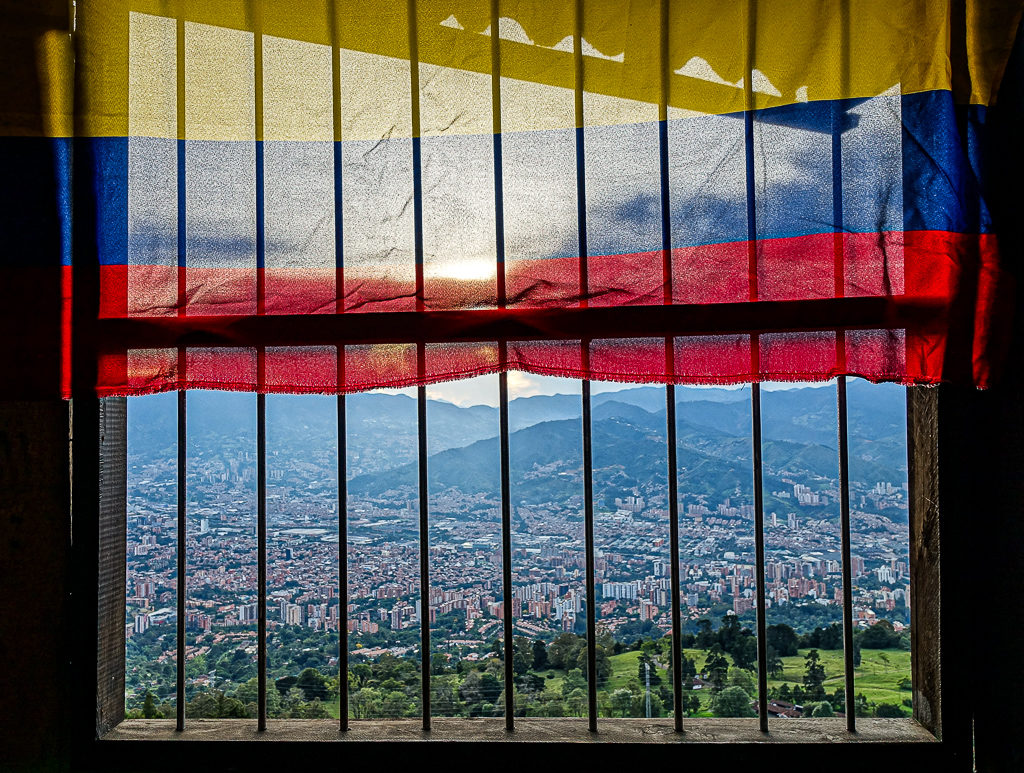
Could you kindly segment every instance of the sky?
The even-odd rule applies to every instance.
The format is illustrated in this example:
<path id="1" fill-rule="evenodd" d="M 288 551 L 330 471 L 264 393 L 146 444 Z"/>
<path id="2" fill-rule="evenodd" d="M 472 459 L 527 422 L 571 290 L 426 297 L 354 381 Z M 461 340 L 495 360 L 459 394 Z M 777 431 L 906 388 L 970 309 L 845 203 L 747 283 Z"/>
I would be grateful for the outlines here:
<path id="1" fill-rule="evenodd" d="M 460 406 L 485 405 L 498 406 L 498 377 L 496 373 L 457 381 L 440 383 L 428 386 L 427 391 L 428 398 L 450 402 Z M 537 375 L 515 371 L 509 371 L 509 398 L 526 397 L 542 394 L 578 394 L 580 390 L 580 380 Z M 636 388 L 639 384 L 601 381 L 591 381 L 593 394 Z M 761 387 L 767 391 L 798 388 L 834 386 L 834 381 L 816 383 L 764 383 Z M 416 387 L 400 389 L 379 390 L 388 393 L 416 396 Z M 718 387 L 732 389 L 746 389 L 746 385 Z"/>

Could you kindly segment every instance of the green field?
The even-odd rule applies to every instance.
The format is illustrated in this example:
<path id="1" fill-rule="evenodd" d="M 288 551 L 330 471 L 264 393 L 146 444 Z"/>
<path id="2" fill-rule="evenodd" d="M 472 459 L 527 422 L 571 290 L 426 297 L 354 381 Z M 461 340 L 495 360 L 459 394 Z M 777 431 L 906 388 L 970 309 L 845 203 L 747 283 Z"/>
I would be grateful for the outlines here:
<path id="1" fill-rule="evenodd" d="M 912 697 L 911 690 L 900 690 L 899 685 L 900 680 L 911 676 L 910 652 L 902 650 L 876 650 L 862 649 L 861 654 L 861 665 L 855 669 L 855 694 L 863 694 L 869 702 L 902 704 L 903 700 Z M 830 693 L 844 686 L 843 650 L 818 650 L 826 673 L 825 690 Z M 804 672 L 804 656 L 807 650 L 800 650 L 800 655 L 782 658 L 784 666 L 784 678 L 767 680 L 769 687 L 778 687 L 787 682 L 791 686 L 801 683 Z"/>
<path id="2" fill-rule="evenodd" d="M 911 697 L 912 691 L 899 689 L 899 681 L 911 675 L 910 652 L 902 650 L 861 650 L 861 666 L 855 668 L 855 694 L 863 694 L 870 703 L 890 703 L 902 705 L 903 700 Z M 601 691 L 610 693 L 625 686 L 638 675 L 639 651 L 630 651 L 608 657 L 612 667 L 612 675 L 598 687 Z M 830 694 L 843 686 L 843 650 L 818 650 L 826 673 L 825 688 Z M 809 650 L 800 650 L 798 655 L 782 658 L 784 669 L 782 677 L 768 679 L 768 688 L 777 688 L 787 683 L 791 687 L 802 683 L 805 667 L 804 656 Z M 559 669 L 544 669 L 534 673 L 545 679 L 545 690 L 560 695 L 565 672 Z M 707 651 L 687 648 L 683 653 L 694 662 L 699 673 L 707 658 Z M 710 693 L 698 693 L 701 699 L 701 715 L 709 716 Z M 326 706 L 333 718 L 339 717 L 339 705 L 336 699 Z M 656 669 L 664 682 L 668 680 L 667 667 Z"/>
<path id="3" fill-rule="evenodd" d="M 913 692 L 899 688 L 900 680 L 911 676 L 910 652 L 902 650 L 866 650 L 861 650 L 861 665 L 855 669 L 855 694 L 863 694 L 869 702 L 902 704 L 903 700 L 911 697 Z M 609 692 L 624 686 L 637 675 L 639 652 L 628 652 L 609 657 L 614 673 L 600 688 Z M 825 690 L 831 693 L 844 686 L 843 650 L 818 650 L 826 673 Z M 810 650 L 802 649 L 798 655 L 782 658 L 784 668 L 782 677 L 768 679 L 768 688 L 777 688 L 787 683 L 791 688 L 802 683 L 805 667 L 804 655 Z M 693 660 L 699 672 L 707 659 L 707 651 L 687 648 L 684 655 Z M 549 689 L 560 689 L 561 674 L 557 672 L 559 678 L 548 680 Z M 702 695 L 702 709 L 708 709 L 710 695 Z M 667 669 L 658 668 L 663 680 L 667 679 Z"/>

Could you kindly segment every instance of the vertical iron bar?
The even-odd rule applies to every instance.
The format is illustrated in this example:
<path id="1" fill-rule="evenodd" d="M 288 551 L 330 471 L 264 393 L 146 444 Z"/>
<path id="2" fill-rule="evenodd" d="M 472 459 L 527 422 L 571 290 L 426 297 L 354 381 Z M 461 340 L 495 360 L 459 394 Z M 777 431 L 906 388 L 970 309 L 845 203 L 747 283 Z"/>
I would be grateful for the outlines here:
<path id="1" fill-rule="evenodd" d="M 185 86 L 185 40 L 184 3 L 180 1 L 177 7 L 176 34 L 176 117 L 177 207 L 177 316 L 185 316 L 187 300 L 186 271 L 186 191 L 185 187 L 186 157 Z"/>
<path id="2" fill-rule="evenodd" d="M 337 352 L 337 408 L 338 498 L 338 555 L 339 601 L 338 628 L 339 648 L 339 731 L 349 730 L 348 670 L 348 628 L 347 477 L 347 428 L 346 397 L 341 391 L 345 381 L 345 346 L 339 344 Z M 330 27 L 332 66 L 332 98 L 335 240 L 336 286 L 336 313 L 344 313 L 344 234 L 342 178 L 343 174 L 340 48 L 336 0 L 330 2 Z"/>
<path id="3" fill-rule="evenodd" d="M 514 732 L 514 638 L 512 604 L 513 589 L 512 582 L 509 424 L 507 372 L 503 369 L 499 375 L 500 463 L 502 550 L 503 624 L 504 649 L 505 721 L 506 732 Z M 500 67 L 500 0 L 491 0 L 491 86 L 496 249 L 497 302 L 498 308 L 505 308 L 507 303 L 503 206 L 503 178 Z M 499 341 L 499 360 L 501 367 L 505 367 L 508 347 L 504 341 Z"/>
<path id="4" fill-rule="evenodd" d="M 588 306 L 588 261 L 586 196 L 585 149 L 584 122 L 585 124 L 583 92 L 584 68 L 582 49 L 582 0 L 576 0 L 574 39 L 574 97 L 577 205 L 580 288 L 580 306 L 584 307 Z"/>
<path id="5" fill-rule="evenodd" d="M 348 681 L 348 606 L 347 503 L 348 499 L 347 482 L 347 431 L 346 398 L 344 394 L 338 394 L 337 401 L 338 462 L 338 533 L 339 615 L 338 625 L 339 643 L 339 673 L 340 731 L 349 730 Z M 343 356 L 344 347 L 339 347 L 339 361 Z"/>
<path id="6" fill-rule="evenodd" d="M 266 501 L 266 395 L 260 392 L 257 396 L 257 536 L 258 558 L 258 607 L 257 611 L 258 633 L 258 731 L 266 731 L 267 715 L 267 647 L 266 640 L 267 622 L 266 618 L 267 572 L 267 524 Z"/>
<path id="7" fill-rule="evenodd" d="M 589 380 L 585 378 L 582 382 L 582 405 L 586 571 L 588 716 L 589 730 L 597 733 L 597 693 L 595 580 L 592 442 L 591 387 Z M 586 189 L 583 87 L 584 71 L 582 50 L 583 32 L 583 1 L 576 0 L 574 22 L 574 104 L 576 151 L 578 242 L 579 252 L 580 307 L 588 306 L 588 287 Z M 585 373 L 589 368 L 589 341 L 582 341 L 582 360 Z"/>
<path id="8" fill-rule="evenodd" d="M 760 385 L 756 380 L 751 385 L 753 475 L 754 480 L 756 573 L 758 693 L 758 715 L 761 732 L 768 732 L 767 701 L 767 666 L 764 523 Z M 749 299 L 757 302 L 759 292 L 757 242 L 754 135 L 754 115 L 755 105 L 752 85 L 756 45 L 756 3 L 752 0 L 746 0 L 745 9 L 747 39 L 744 54 L 744 122 Z M 759 338 L 756 333 L 751 335 L 751 370 L 755 379 L 759 378 L 760 366 Z"/>
<path id="9" fill-rule="evenodd" d="M 421 381 L 425 378 L 425 351 L 422 343 L 418 345 L 418 373 L 421 383 L 418 389 L 418 438 L 420 573 L 421 680 L 422 724 L 424 730 L 429 732 L 431 725 L 429 583 L 429 519 L 427 467 L 426 390 Z M 411 120 L 413 163 L 413 204 L 416 287 L 416 311 L 425 310 L 424 266 L 423 261 L 422 187 L 421 133 L 417 11 L 415 0 L 407 0 L 407 14 L 409 43 Z"/>
<path id="10" fill-rule="evenodd" d="M 339 520 L 338 529 L 339 611 L 338 631 L 339 635 L 339 676 L 340 730 L 345 731 L 349 729 L 348 680 L 348 600 L 347 507 L 348 496 L 347 485 L 347 431 L 346 398 L 344 394 L 338 394 L 337 401 L 338 460 L 338 516 Z"/>
<path id="11" fill-rule="evenodd" d="M 666 387 L 667 455 L 671 575 L 671 630 L 673 679 L 672 683 L 674 728 L 676 732 L 683 732 L 681 617 L 681 591 L 679 547 L 677 437 L 675 395 L 675 385 L 670 383 Z M 660 0 L 660 48 L 661 98 L 659 104 L 659 157 L 661 200 L 661 228 L 663 263 L 664 305 L 673 304 L 672 280 L 671 223 L 668 140 L 668 118 L 667 114 L 671 73 L 669 53 L 669 0 Z M 670 336 L 666 341 L 666 374 L 674 375 L 674 341 Z"/>
<path id="12" fill-rule="evenodd" d="M 495 213 L 497 304 L 499 308 L 505 308 L 507 299 L 506 285 L 503 204 L 503 185 L 502 124 L 500 38 L 498 32 L 500 17 L 499 0 L 491 0 L 491 90 Z"/>
<path id="13" fill-rule="evenodd" d="M 186 511 L 187 499 L 186 478 L 187 440 L 186 393 L 183 389 L 177 392 L 177 571 L 176 593 L 177 622 L 176 715 L 176 731 L 183 731 L 185 726 L 185 703 L 186 613 L 186 570 L 187 566 L 186 539 Z"/>
<path id="14" fill-rule="evenodd" d="M 839 375 L 837 382 L 837 402 L 840 505 L 841 550 L 842 568 L 845 712 L 848 732 L 856 733 L 856 720 L 854 706 L 854 648 L 853 635 L 851 536 L 849 480 L 847 386 L 845 375 Z M 844 204 L 842 180 L 842 138 L 845 120 L 841 101 L 833 101 L 831 135 L 834 277 L 834 294 L 837 298 L 845 296 Z M 849 79 L 849 10 L 847 2 L 839 5 L 839 80 L 841 97 L 846 96 Z M 837 366 L 841 374 L 847 370 L 845 338 L 845 331 L 839 329 L 836 334 Z"/>
<path id="15" fill-rule="evenodd" d="M 582 382 L 583 426 L 583 460 L 585 521 L 587 646 L 588 712 L 590 732 L 597 732 L 597 679 L 596 656 L 596 611 L 593 489 L 591 389 L 590 381 L 585 378 Z"/>
<path id="16" fill-rule="evenodd" d="M 178 376 L 181 387 L 178 392 L 177 407 L 177 573 L 176 593 L 177 597 L 176 729 L 183 732 L 185 725 L 186 583 L 187 558 L 186 545 L 187 528 L 186 519 L 187 491 L 186 487 L 187 433 L 186 394 L 184 387 L 186 359 L 184 349 L 178 349 Z M 185 166 L 185 35 L 183 4 L 179 2 L 176 8 L 176 131 L 177 237 L 177 316 L 184 316 L 186 312 L 186 211 Z"/>
<path id="17" fill-rule="evenodd" d="M 426 411 L 427 407 L 426 386 L 420 385 L 417 390 L 418 402 L 418 462 L 419 486 L 420 581 L 421 673 L 422 709 L 423 729 L 428 732 L 431 728 L 431 649 L 429 603 L 429 541 L 427 455 Z"/>
<path id="18" fill-rule="evenodd" d="M 679 539 L 677 443 L 675 389 L 674 384 L 668 384 L 666 390 L 668 469 L 668 489 L 670 524 L 671 593 L 672 603 L 672 651 L 674 714 L 674 727 L 677 732 L 683 732 L 682 669 L 681 621 L 681 585 Z"/>
<path id="19" fill-rule="evenodd" d="M 852 599 L 851 523 L 850 512 L 848 434 L 847 389 L 846 376 L 839 376 L 837 383 L 839 470 L 843 599 L 843 617 L 845 696 L 847 728 L 850 733 L 856 732 L 856 721 L 854 708 L 854 653 Z"/>
<path id="20" fill-rule="evenodd" d="M 407 8 L 409 40 L 410 72 L 410 95 L 413 168 L 413 202 L 416 311 L 423 311 L 425 307 L 422 204 L 422 169 L 420 91 L 416 0 L 408 0 Z"/>
<path id="21" fill-rule="evenodd" d="M 756 587 L 757 618 L 758 710 L 760 729 L 766 733 L 768 729 L 767 706 L 767 653 L 766 630 L 765 567 L 763 481 L 760 384 L 756 382 L 751 384 L 752 428 L 753 466 L 755 513 Z"/>
<path id="22" fill-rule="evenodd" d="M 261 346 L 257 351 L 257 608 L 258 719 L 257 724 L 258 733 L 265 731 L 267 726 L 267 570 L 266 456 L 266 396 L 263 391 L 265 387 L 265 351 Z M 265 314 L 265 215 L 263 53 L 263 0 L 252 0 L 252 13 L 254 68 L 254 111 L 256 218 L 256 315 Z"/>
<path id="23" fill-rule="evenodd" d="M 512 598 L 513 594 L 511 556 L 510 455 L 509 430 L 508 387 L 507 371 L 499 373 L 499 392 L 501 491 L 503 619 L 505 647 L 504 659 L 505 707 L 505 729 L 510 732 L 514 731 L 514 679 L 513 666 L 514 652 Z"/>

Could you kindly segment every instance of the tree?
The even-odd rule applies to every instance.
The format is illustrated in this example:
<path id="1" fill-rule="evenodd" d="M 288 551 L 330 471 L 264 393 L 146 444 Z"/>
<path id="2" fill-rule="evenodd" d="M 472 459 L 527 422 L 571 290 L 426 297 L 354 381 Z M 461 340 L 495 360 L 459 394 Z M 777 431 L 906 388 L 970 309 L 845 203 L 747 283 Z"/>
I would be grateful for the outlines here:
<path id="1" fill-rule="evenodd" d="M 527 674 L 533 665 L 534 659 L 532 646 L 529 640 L 525 637 L 516 636 L 513 640 L 513 671 L 515 675 L 520 676 Z"/>
<path id="2" fill-rule="evenodd" d="M 755 638 L 749 630 L 743 629 L 737 637 L 733 639 L 731 653 L 734 664 L 739 668 L 751 671 L 755 668 L 755 663 L 757 656 L 757 647 Z"/>
<path id="3" fill-rule="evenodd" d="M 696 635 L 695 644 L 697 648 L 706 650 L 716 643 L 717 639 L 712 629 L 711 621 L 703 618 L 697 621 L 697 626 L 698 630 Z"/>
<path id="4" fill-rule="evenodd" d="M 585 690 L 577 688 L 573 690 L 565 696 L 566 706 L 573 716 L 582 716 L 587 709 L 588 701 L 588 696 Z"/>
<path id="5" fill-rule="evenodd" d="M 768 648 L 773 648 L 779 657 L 794 656 L 798 654 L 798 649 L 799 641 L 796 633 L 793 628 L 785 624 L 779 623 L 767 627 L 766 632 L 766 643 Z"/>
<path id="6" fill-rule="evenodd" d="M 561 686 L 563 699 L 568 699 L 569 695 L 576 690 L 586 691 L 586 681 L 580 669 L 575 668 L 568 671 Z"/>
<path id="7" fill-rule="evenodd" d="M 548 663 L 548 657 L 547 648 L 543 640 L 538 639 L 533 642 L 533 668 L 537 670 L 541 670 L 547 667 Z"/>
<path id="8" fill-rule="evenodd" d="M 645 654 L 638 658 L 638 664 L 637 677 L 642 685 L 644 684 L 647 677 L 647 667 L 649 667 L 650 684 L 653 686 L 660 684 L 662 680 L 656 665 L 650 657 Z"/>
<path id="9" fill-rule="evenodd" d="M 558 635 L 548 647 L 548 661 L 551 666 L 558 669 L 568 669 L 575 666 L 575 659 L 579 649 L 583 645 L 583 641 L 574 634 L 566 632 Z"/>
<path id="10" fill-rule="evenodd" d="M 874 714 L 876 717 L 891 718 L 898 718 L 906 716 L 903 710 L 898 704 L 892 703 L 879 703 L 875 708 Z"/>
<path id="11" fill-rule="evenodd" d="M 722 617 L 722 623 L 719 628 L 717 635 L 718 641 L 724 651 L 731 654 L 733 653 L 737 642 L 742 632 L 739 620 L 735 614 L 727 614 Z"/>
<path id="12" fill-rule="evenodd" d="M 714 715 L 720 717 L 751 717 L 756 715 L 751 705 L 751 698 L 741 687 L 733 686 L 724 689 L 714 697 L 711 708 Z"/>
<path id="13" fill-rule="evenodd" d="M 700 709 L 700 699 L 691 689 L 687 689 L 684 685 L 682 696 L 683 711 L 688 715 L 692 714 Z"/>
<path id="14" fill-rule="evenodd" d="M 619 716 L 625 717 L 632 707 L 633 703 L 633 697 L 631 691 L 625 688 L 620 688 L 611 693 L 610 699 L 610 703 L 613 714 L 616 710 L 620 712 Z"/>
<path id="15" fill-rule="evenodd" d="M 612 673 L 612 666 L 605 649 L 600 643 L 595 648 L 595 657 L 598 682 L 602 682 L 610 677 Z M 588 648 L 584 645 L 579 650 L 576 658 L 575 667 L 580 669 L 585 676 L 588 672 Z"/>
<path id="16" fill-rule="evenodd" d="M 896 648 L 900 646 L 900 636 L 895 631 L 890 621 L 883 619 L 878 621 L 862 633 L 860 637 L 860 646 L 865 649 L 885 649 Z"/>
<path id="17" fill-rule="evenodd" d="M 686 690 L 692 686 L 692 680 L 697 674 L 696 666 L 693 660 L 685 655 L 681 655 L 681 682 Z M 668 680 L 670 684 L 673 683 L 674 673 L 674 667 L 671 658 L 668 659 Z"/>
<path id="18" fill-rule="evenodd" d="M 158 711 L 155 705 L 155 700 L 153 694 L 147 689 L 145 696 L 142 712 L 144 718 L 149 719 L 160 717 L 162 716 Z"/>
<path id="19" fill-rule="evenodd" d="M 414 701 L 407 695 L 403 692 L 395 690 L 390 692 L 384 696 L 382 706 L 382 712 L 385 717 L 392 718 L 396 718 L 409 715 L 414 710 L 419 710 L 415 708 L 419 701 Z"/>
<path id="20" fill-rule="evenodd" d="M 772 645 L 768 645 L 766 654 L 767 668 L 768 674 L 774 678 L 782 677 L 784 671 L 784 664 L 778 653 Z"/>
<path id="21" fill-rule="evenodd" d="M 331 716 L 326 706 L 319 700 L 315 700 L 307 703 L 301 703 L 295 706 L 290 713 L 290 718 L 305 719 L 325 719 Z"/>
<path id="22" fill-rule="evenodd" d="M 831 704 L 827 701 L 823 701 L 816 705 L 811 713 L 811 717 L 831 717 L 835 715 Z"/>
<path id="23" fill-rule="evenodd" d="M 316 668 L 306 668 L 300 674 L 295 682 L 295 686 L 301 690 L 306 701 L 311 701 L 316 700 L 325 701 L 328 696 L 328 690 L 326 684 L 326 680 Z"/>
<path id="24" fill-rule="evenodd" d="M 824 683 L 826 676 L 824 667 L 820 662 L 820 656 L 818 650 L 812 648 L 805 656 L 805 674 L 803 680 L 803 685 L 806 691 L 806 697 L 812 701 L 822 700 L 824 696 Z"/>
<path id="25" fill-rule="evenodd" d="M 439 675 L 447 673 L 448 658 L 446 654 L 438 652 L 431 655 L 430 662 L 430 671 L 432 675 Z"/>
<path id="26" fill-rule="evenodd" d="M 737 686 L 743 689 L 748 695 L 752 695 L 756 694 L 757 688 L 756 684 L 750 672 L 746 670 L 734 667 L 729 669 L 728 682 L 729 686 Z"/>
<path id="27" fill-rule="evenodd" d="M 383 697 L 379 689 L 365 687 L 350 693 L 350 708 L 353 718 L 360 719 L 382 716 Z"/>
<path id="28" fill-rule="evenodd" d="M 868 717 L 872 716 L 872 708 L 865 696 L 861 692 L 855 696 L 853 703 L 856 717 Z"/>
<path id="29" fill-rule="evenodd" d="M 722 653 L 720 645 L 716 643 L 711 648 L 704 666 L 704 672 L 713 692 L 719 692 L 724 688 L 728 673 L 728 662 Z"/>
<path id="30" fill-rule="evenodd" d="M 290 689 L 296 685 L 298 678 L 297 676 L 286 676 L 275 680 L 275 687 L 282 697 L 287 694 Z"/>
<path id="31" fill-rule="evenodd" d="M 350 685 L 360 688 L 367 686 L 372 676 L 372 670 L 370 666 L 364 663 L 361 663 L 350 666 L 349 670 L 349 681 Z"/>

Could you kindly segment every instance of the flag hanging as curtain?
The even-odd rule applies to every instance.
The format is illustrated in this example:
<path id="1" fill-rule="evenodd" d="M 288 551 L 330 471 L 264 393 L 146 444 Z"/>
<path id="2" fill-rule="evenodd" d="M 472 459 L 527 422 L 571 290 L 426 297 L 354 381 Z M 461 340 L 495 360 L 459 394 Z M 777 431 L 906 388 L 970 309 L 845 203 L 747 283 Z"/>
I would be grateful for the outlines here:
<path id="1" fill-rule="evenodd" d="M 1006 289 L 986 194 L 986 117 L 1012 43 L 1019 9 L 901 0 L 804 3 L 507 0 L 408 2 L 98 0 L 79 5 L 76 49 L 75 278 L 92 268 L 94 305 L 76 312 L 76 346 L 91 348 L 97 364 L 93 387 L 102 396 L 196 387 L 322 393 L 421 383 L 507 369 L 598 379 L 694 383 L 828 379 L 841 373 L 904 383 L 957 381 L 987 386 L 1005 326 Z"/>

